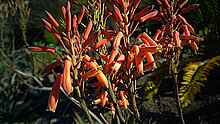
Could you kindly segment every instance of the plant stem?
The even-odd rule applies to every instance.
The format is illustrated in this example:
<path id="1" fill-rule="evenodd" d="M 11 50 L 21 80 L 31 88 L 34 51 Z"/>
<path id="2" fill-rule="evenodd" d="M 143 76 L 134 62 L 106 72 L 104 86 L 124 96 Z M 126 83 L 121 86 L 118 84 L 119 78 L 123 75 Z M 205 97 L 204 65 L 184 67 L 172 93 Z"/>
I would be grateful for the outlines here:
<path id="1" fill-rule="evenodd" d="M 134 79 L 131 83 L 130 89 L 129 90 L 129 94 L 131 97 L 130 101 L 131 105 L 131 110 L 133 111 L 134 115 L 134 116 L 136 119 L 138 123 L 142 123 L 141 119 L 140 121 L 140 116 L 139 112 L 137 108 L 136 97 L 136 76 L 134 76 Z"/>
<path id="2" fill-rule="evenodd" d="M 72 97 L 69 97 L 61 87 L 61 90 L 71 101 L 79 107 L 82 108 L 81 104 L 80 106 L 80 101 L 79 101 Z M 89 114 L 100 124 L 103 124 L 101 120 L 91 111 L 88 109 Z"/>
<path id="3" fill-rule="evenodd" d="M 130 85 L 129 90 L 129 100 L 131 104 L 131 109 L 134 114 L 134 116 L 139 123 L 142 123 L 141 119 L 140 121 L 140 116 L 139 112 L 137 108 L 136 97 L 136 75 L 135 77 L 133 73 L 131 73 L 131 70 L 129 69 L 127 70 L 128 74 L 128 84 Z M 130 41 L 129 36 L 126 36 L 125 39 L 125 43 L 127 43 L 127 46 L 129 49 L 130 45 Z M 127 51 L 126 55 L 127 53 L 126 57 L 128 57 L 129 54 L 127 49 L 126 53 Z M 132 76 L 133 74 L 133 82 L 132 80 Z M 127 58 L 126 59 L 127 61 Z"/>
<path id="4" fill-rule="evenodd" d="M 172 78 L 173 86 L 174 90 L 174 94 L 176 106 L 178 111 L 178 116 L 181 124 L 185 124 L 185 122 L 183 116 L 182 108 L 180 103 L 179 92 L 178 76 L 178 69 L 177 71 L 179 63 L 179 59 L 178 59 L 175 61 L 169 60 L 169 71 L 170 75 Z M 176 53 L 176 56 L 179 56 L 180 52 L 180 51 Z"/>
<path id="5" fill-rule="evenodd" d="M 116 101 L 116 97 L 113 91 L 110 81 L 109 82 L 108 81 L 109 85 L 108 91 L 111 99 L 116 109 L 117 115 L 118 113 L 119 119 L 123 122 L 121 123 L 125 123 L 125 121 L 124 117 L 123 117 L 120 109 L 119 106 Z"/>
<path id="6" fill-rule="evenodd" d="M 85 102 L 85 101 L 81 96 L 80 90 L 78 86 L 75 87 L 78 97 L 79 97 L 80 104 L 82 108 L 85 113 L 90 124 L 94 124 L 94 123 L 91 116 L 89 112 L 89 110 Z"/>
<path id="7" fill-rule="evenodd" d="M 88 120 L 90 124 L 94 124 L 94 123 L 90 114 L 88 110 L 88 108 L 84 100 L 85 99 L 80 99 L 81 104 L 82 108 L 85 112 L 87 116 Z"/>
<path id="8" fill-rule="evenodd" d="M 176 64 L 174 63 L 172 63 L 173 69 L 172 67 L 173 82 L 174 92 L 176 104 L 178 112 L 180 122 L 182 123 L 180 124 L 185 124 L 183 116 L 182 108 L 180 102 L 179 94 L 179 90 L 178 75 L 178 69 L 177 71 L 179 63 L 180 50 L 179 49 L 176 53 Z"/>
<path id="9" fill-rule="evenodd" d="M 170 54 L 168 59 L 169 65 L 169 73 L 172 78 L 173 82 L 174 93 L 175 101 L 178 112 L 179 119 L 181 124 L 185 124 L 183 116 L 182 108 L 180 102 L 179 93 L 178 76 L 179 57 L 180 55 L 181 49 L 172 47 L 171 49 L 170 47 L 170 51 L 169 54 Z M 174 31 L 174 27 L 175 21 L 174 23 L 174 18 L 173 18 L 175 14 L 174 10 L 175 6 L 175 1 L 173 0 L 171 2 L 171 32 L 170 30 L 171 34 L 170 33 L 171 37 L 171 43 L 175 42 L 174 41 L 174 34 L 173 36 L 175 29 Z"/>
<path id="10" fill-rule="evenodd" d="M 178 113 L 180 122 L 182 123 L 180 124 L 185 124 L 183 116 L 182 108 L 180 104 L 180 99 L 178 93 L 179 95 L 179 92 L 177 78 L 178 77 L 176 73 L 174 76 L 174 83 L 172 84 L 176 85 L 174 87 L 174 91 L 176 102 Z"/>

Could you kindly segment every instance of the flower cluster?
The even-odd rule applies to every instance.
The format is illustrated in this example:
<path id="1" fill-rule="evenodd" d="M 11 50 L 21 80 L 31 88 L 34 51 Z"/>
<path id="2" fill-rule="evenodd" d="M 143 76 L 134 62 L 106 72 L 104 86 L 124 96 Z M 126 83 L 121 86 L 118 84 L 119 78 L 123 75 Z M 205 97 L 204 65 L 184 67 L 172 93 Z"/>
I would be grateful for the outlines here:
<path id="1" fill-rule="evenodd" d="M 186 12 L 197 8 L 200 5 L 198 4 L 194 4 L 188 7 L 185 7 L 188 1 L 189 0 L 184 0 L 181 2 L 178 0 L 166 0 L 160 1 L 162 0 L 157 0 L 157 4 L 160 6 L 161 10 L 162 11 L 158 12 L 157 18 L 161 21 L 163 25 L 162 25 L 161 29 L 158 29 L 155 34 L 153 38 L 155 41 L 163 46 L 165 54 L 171 53 L 173 53 L 169 51 L 174 47 L 177 50 L 182 48 L 182 47 L 186 45 L 190 45 L 194 51 L 198 51 L 198 47 L 196 43 L 197 42 L 201 40 L 201 38 L 196 37 L 195 34 L 194 28 L 190 25 L 182 15 Z M 170 5 L 176 5 L 174 6 L 170 7 L 172 6 Z"/>
<path id="2" fill-rule="evenodd" d="M 152 19 L 156 16 L 158 11 L 152 6 L 148 6 L 139 12 L 135 13 L 136 10 L 141 1 L 140 0 L 134 1 L 127 1 L 121 0 L 119 1 L 108 1 L 108 7 L 105 8 L 106 12 L 116 25 L 119 30 L 110 30 L 104 29 L 100 32 L 104 37 L 103 39 L 97 42 L 94 46 L 94 50 L 99 51 L 104 51 L 101 50 L 103 45 L 110 41 L 111 45 L 110 51 L 99 52 L 98 54 L 103 61 L 102 68 L 104 73 L 108 78 L 113 88 L 115 95 L 119 97 L 118 103 L 123 105 L 125 109 L 129 103 L 127 97 L 128 92 L 132 92 L 128 90 L 132 83 L 131 79 L 136 80 L 136 77 L 143 74 L 147 69 L 152 68 L 152 70 L 156 68 L 155 59 L 154 61 L 153 54 L 159 52 L 161 48 L 157 44 L 152 38 L 145 33 L 141 33 L 138 37 L 140 37 L 143 43 L 139 44 L 135 41 L 130 41 L 130 38 L 136 30 L 139 24 L 144 21 L 148 19 Z M 104 89 L 99 98 L 93 103 L 100 103 L 104 106 L 102 101 L 103 97 L 109 100 L 108 96 Z"/>
<path id="3" fill-rule="evenodd" d="M 105 7 L 105 11 L 110 18 L 114 22 L 118 29 L 105 29 L 105 26 L 100 26 L 97 28 L 97 22 L 92 21 L 91 15 L 85 6 L 74 1 L 73 3 L 80 7 L 80 11 L 78 15 L 71 15 L 71 5 L 69 1 L 67 1 L 66 7 L 62 7 L 63 19 L 59 19 L 59 24 L 50 13 L 46 11 L 47 19 L 41 19 L 46 29 L 54 35 L 59 41 L 63 48 L 62 54 L 58 52 L 55 48 L 50 48 L 42 46 L 32 46 L 28 48 L 35 52 L 48 52 L 53 54 L 57 54 L 59 58 L 44 68 L 44 72 L 48 73 L 52 71 L 55 67 L 59 66 L 63 67 L 62 73 L 57 73 L 56 79 L 48 100 L 48 109 L 51 111 L 55 111 L 57 105 L 60 87 L 62 87 L 67 95 L 71 95 L 76 86 L 80 89 L 79 98 L 81 93 L 85 96 L 84 91 L 88 85 L 84 85 L 87 80 L 91 78 L 96 78 L 97 82 L 92 85 L 96 88 L 95 93 L 98 97 L 91 103 L 95 104 L 99 104 L 104 107 L 107 103 L 110 105 L 113 115 L 115 110 L 119 112 L 116 105 L 121 104 L 125 110 L 128 108 L 129 103 L 133 102 L 131 108 L 137 119 L 139 115 L 135 106 L 135 99 L 137 91 L 136 86 L 136 78 L 141 75 L 143 75 L 145 71 L 149 69 L 153 70 L 157 68 L 155 62 L 153 54 L 163 51 L 167 56 L 171 48 L 173 54 L 183 46 L 189 44 L 194 50 L 198 50 L 196 43 L 200 40 L 195 35 L 194 29 L 184 18 L 182 14 L 197 7 L 197 4 L 184 8 L 183 7 L 187 2 L 187 0 L 178 5 L 179 0 L 163 0 L 163 2 L 156 0 L 162 11 L 155 10 L 154 6 L 148 6 L 144 8 L 139 12 L 135 12 L 141 1 L 142 0 L 115 0 L 113 1 L 107 1 L 107 7 Z M 141 23 L 149 19 L 154 20 L 161 21 L 163 24 L 162 28 L 157 30 L 153 37 L 150 36 L 145 32 L 140 33 L 135 39 L 131 41 L 131 38 L 138 27 Z M 96 9 L 103 5 L 100 0 L 93 3 L 88 2 L 90 6 L 95 6 Z M 85 15 L 90 16 L 87 18 L 88 22 L 87 26 L 81 22 Z M 80 32 L 79 27 L 80 25 L 85 26 L 84 32 Z M 112 44 L 106 50 L 107 44 L 108 43 Z M 140 40 L 142 42 L 136 42 Z"/>
<path id="4" fill-rule="evenodd" d="M 138 13 L 134 14 L 140 1 L 126 1 L 122 0 L 119 2 L 108 2 L 110 8 L 106 8 L 106 12 L 118 27 L 119 31 L 103 29 L 103 30 L 92 32 L 94 22 L 90 21 L 81 36 L 77 26 L 80 25 L 86 10 L 84 6 L 75 2 L 81 8 L 78 15 L 72 15 L 71 10 L 70 1 L 67 2 L 66 7 L 62 7 L 63 20 L 60 20 L 61 24 L 58 23 L 50 13 L 46 11 L 47 19 L 41 19 L 46 29 L 54 35 L 60 42 L 64 50 L 63 55 L 57 52 L 55 48 L 49 48 L 42 46 L 32 46 L 28 48 L 35 52 L 49 52 L 57 55 L 61 58 L 45 67 L 44 72 L 49 72 L 58 66 L 63 66 L 63 74 L 57 74 L 57 78 L 51 92 L 48 103 L 49 110 L 55 111 L 58 99 L 59 92 L 58 92 L 60 85 L 68 95 L 73 91 L 73 83 L 81 86 L 82 82 L 87 81 L 89 78 L 96 77 L 99 81 L 93 85 L 97 87 L 96 92 L 100 96 L 92 103 L 100 103 L 103 107 L 107 102 L 113 107 L 107 92 L 110 83 L 115 95 L 118 96 L 118 103 L 123 105 L 125 109 L 129 103 L 127 98 L 128 92 L 128 88 L 131 83 L 129 80 L 123 80 L 126 79 L 133 78 L 143 74 L 143 72 L 149 68 L 156 69 L 155 61 L 152 54 L 153 54 L 159 51 L 157 43 L 144 32 L 139 35 L 139 36 L 143 42 L 142 44 L 130 43 L 129 37 L 134 33 L 140 22 L 144 22 L 145 20 L 153 18 L 157 13 L 158 11 L 153 9 L 153 6 L 148 6 Z M 108 41 L 112 42 L 112 48 L 110 51 L 98 52 Z M 101 59 L 105 63 L 98 64 L 97 60 L 89 56 L 90 52 L 95 52 Z M 100 34 L 104 38 L 97 42 L 95 42 Z M 147 63 L 143 64 L 143 59 L 147 58 Z M 131 70 L 135 72 L 133 76 Z M 109 10 L 112 9 L 112 12 Z"/>

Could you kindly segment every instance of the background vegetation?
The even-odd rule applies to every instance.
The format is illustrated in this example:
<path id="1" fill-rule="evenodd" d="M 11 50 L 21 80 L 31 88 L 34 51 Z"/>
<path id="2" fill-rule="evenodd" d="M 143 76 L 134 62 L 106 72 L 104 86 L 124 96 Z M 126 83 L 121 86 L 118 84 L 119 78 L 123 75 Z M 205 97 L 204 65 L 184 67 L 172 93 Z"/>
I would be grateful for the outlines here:
<path id="1" fill-rule="evenodd" d="M 79 111 L 80 109 L 62 94 L 56 114 L 46 111 L 49 92 L 54 80 L 53 74 L 46 74 L 42 73 L 42 68 L 53 60 L 52 54 L 42 53 L 31 53 L 26 46 L 32 45 L 57 46 L 57 41 L 53 36 L 45 30 L 41 22 L 41 18 L 45 16 L 44 10 L 48 10 L 58 20 L 61 16 L 60 6 L 65 4 L 65 0 L 4 0 L 0 0 L 0 123 L 10 123 L 15 122 L 30 123 L 37 123 L 42 122 L 46 123 L 69 122 L 81 122 L 85 115 Z M 220 55 L 220 36 L 219 31 L 220 27 L 219 23 L 220 11 L 220 6 L 218 0 L 195 0 L 189 2 L 201 4 L 199 8 L 190 12 L 186 13 L 185 17 L 188 19 L 195 28 L 197 35 L 205 39 L 199 43 L 199 51 L 197 55 L 189 49 L 184 49 L 181 66 L 182 70 L 179 74 L 180 80 L 187 82 L 182 85 L 191 88 L 197 88 L 190 91 L 182 91 L 183 94 L 187 93 L 200 92 L 199 94 L 193 94 L 194 98 L 189 101 L 193 103 L 184 108 L 184 115 L 187 123 L 219 123 L 220 110 L 218 108 L 220 101 L 220 71 L 219 66 L 220 58 L 215 56 Z M 144 85 L 140 91 L 142 95 L 139 96 L 141 100 L 139 110 L 143 113 L 141 118 L 146 120 L 149 123 L 163 123 L 167 122 L 174 123 L 178 121 L 174 116 L 176 112 L 175 105 L 172 101 L 172 86 L 166 78 L 166 67 L 163 62 L 163 60 L 159 60 L 160 67 L 154 73 L 148 73 L 139 79 L 139 85 Z M 152 21 L 144 24 L 139 30 L 150 32 L 154 33 L 157 28 L 158 24 Z M 146 4 L 150 4 L 155 2 L 154 0 L 142 1 L 140 7 L 144 7 Z M 183 78 L 189 72 L 190 79 Z M 194 67 L 196 64 L 195 68 L 189 68 L 190 65 Z M 47 86 L 42 89 L 41 86 Z M 203 77 L 198 77 L 202 75 L 203 73 Z M 76 12 L 78 11 L 76 7 Z"/>

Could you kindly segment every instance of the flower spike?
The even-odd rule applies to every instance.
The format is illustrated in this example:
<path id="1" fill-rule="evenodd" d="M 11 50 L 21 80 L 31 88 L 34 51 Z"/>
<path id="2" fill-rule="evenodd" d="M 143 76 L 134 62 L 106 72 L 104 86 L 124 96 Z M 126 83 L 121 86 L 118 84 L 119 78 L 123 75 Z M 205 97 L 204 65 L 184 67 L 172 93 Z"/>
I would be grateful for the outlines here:
<path id="1" fill-rule="evenodd" d="M 77 18 L 77 24 L 80 24 L 85 12 L 85 7 L 83 6 L 81 6 L 81 8 Z"/>
<path id="2" fill-rule="evenodd" d="M 46 15 L 49 20 L 55 27 L 59 27 L 59 24 L 58 23 L 54 18 L 49 12 L 45 10 Z"/>
<path id="3" fill-rule="evenodd" d="M 147 46 L 148 44 L 149 43 L 150 46 L 157 46 L 157 44 L 148 34 L 144 32 L 144 33 L 141 34 L 141 37 L 147 40 L 148 42 L 148 43 L 145 42 L 147 41 L 143 40 L 143 41 Z"/>
<path id="4" fill-rule="evenodd" d="M 113 8 L 114 6 L 114 12 L 119 22 L 123 22 L 123 19 L 120 11 L 119 8 L 114 5 Z"/>
<path id="5" fill-rule="evenodd" d="M 152 5 L 153 6 L 148 6 L 143 9 L 134 16 L 134 20 L 138 20 L 143 16 L 151 11 L 152 11 L 152 10 L 154 6 Z"/>
<path id="6" fill-rule="evenodd" d="M 189 0 L 184 0 L 178 7 L 178 8 L 182 8 L 188 1 Z"/>
<path id="7" fill-rule="evenodd" d="M 44 73 L 48 73 L 52 71 L 54 68 L 62 65 L 62 61 L 60 60 L 56 60 L 58 61 L 53 62 L 46 66 L 43 70 Z"/>
<path id="8" fill-rule="evenodd" d="M 54 112 L 55 112 L 58 102 L 59 97 L 60 87 L 62 83 L 62 80 L 63 76 L 61 73 L 59 76 L 58 74 L 55 82 L 50 93 L 48 101 L 48 110 Z"/>
<path id="9" fill-rule="evenodd" d="M 120 31 L 119 31 L 113 43 L 113 47 L 117 49 L 119 48 L 120 42 L 123 36 L 123 33 Z"/>
<path id="10" fill-rule="evenodd" d="M 72 65 L 72 61 L 68 59 L 65 59 L 64 62 L 63 77 L 63 81 L 62 86 L 65 92 L 69 95 L 73 90 L 72 83 L 72 79 L 70 74 L 70 70 Z"/>
<path id="11" fill-rule="evenodd" d="M 83 34 L 83 39 L 86 40 L 87 40 L 88 37 L 93 25 L 93 23 L 94 22 L 90 21 L 85 30 Z"/>
<path id="12" fill-rule="evenodd" d="M 32 46 L 28 47 L 31 51 L 36 52 L 45 52 L 54 53 L 52 54 L 56 53 L 56 52 L 55 48 L 50 48 L 42 46 Z"/>
<path id="13" fill-rule="evenodd" d="M 140 22 L 144 22 L 144 21 L 157 15 L 158 11 L 156 10 L 152 12 L 151 12 L 148 14 L 144 16 L 139 19 Z"/>
<path id="14" fill-rule="evenodd" d="M 84 49 L 93 43 L 97 38 L 99 34 L 99 32 L 95 32 L 91 34 L 90 34 L 88 38 L 82 45 L 82 49 Z"/>

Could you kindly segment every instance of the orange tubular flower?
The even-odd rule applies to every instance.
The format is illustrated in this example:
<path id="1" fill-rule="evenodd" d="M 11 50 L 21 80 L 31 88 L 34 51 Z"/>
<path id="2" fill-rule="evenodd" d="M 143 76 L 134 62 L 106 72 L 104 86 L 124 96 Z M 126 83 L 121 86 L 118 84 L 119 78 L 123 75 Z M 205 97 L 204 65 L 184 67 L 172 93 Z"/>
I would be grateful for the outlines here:
<path id="1" fill-rule="evenodd" d="M 166 7 L 169 8 L 170 8 L 170 6 L 168 2 L 168 0 L 163 0 L 165 4 Z"/>
<path id="2" fill-rule="evenodd" d="M 143 37 L 140 37 L 141 40 L 145 45 L 150 46 L 149 42 Z"/>
<path id="3" fill-rule="evenodd" d="M 163 12 L 166 12 L 164 5 L 165 4 L 161 4 L 163 3 L 159 0 L 157 0 L 157 3 L 161 8 Z"/>
<path id="4" fill-rule="evenodd" d="M 72 26 L 74 30 L 77 26 L 77 16 L 75 14 L 73 17 L 73 23 Z"/>
<path id="5" fill-rule="evenodd" d="M 66 26 L 66 31 L 69 32 L 71 31 L 71 17 L 72 19 L 70 10 L 68 10 L 67 13 Z"/>
<path id="6" fill-rule="evenodd" d="M 70 2 L 68 1 L 67 0 L 66 6 L 66 10 L 70 10 L 71 8 Z"/>
<path id="7" fill-rule="evenodd" d="M 114 0 L 114 2 L 117 6 L 119 2 L 118 0 Z"/>
<path id="8" fill-rule="evenodd" d="M 111 52 L 108 63 L 112 63 L 117 55 L 118 54 L 118 50 L 117 49 L 113 49 Z"/>
<path id="9" fill-rule="evenodd" d="M 106 13 L 109 15 L 112 20 L 116 22 L 116 20 L 117 20 L 115 15 L 112 14 L 108 8 L 106 8 Z"/>
<path id="10" fill-rule="evenodd" d="M 100 85 L 96 88 L 95 93 L 97 96 L 102 88 L 102 86 Z M 97 83 L 99 83 L 98 81 Z"/>
<path id="11" fill-rule="evenodd" d="M 91 34 L 90 34 L 88 38 L 82 45 L 82 49 L 84 49 L 94 42 L 97 38 L 99 33 L 100 32 L 95 32 Z"/>
<path id="12" fill-rule="evenodd" d="M 64 41 L 69 42 L 69 39 L 66 37 L 62 37 Z"/>
<path id="13" fill-rule="evenodd" d="M 96 76 L 101 85 L 107 87 L 108 89 L 108 81 L 106 77 L 103 72 L 98 69 L 98 64 L 92 59 L 87 55 L 85 55 L 84 58 L 87 62 L 88 59 L 88 62 L 86 66 L 91 69 L 93 69 L 89 71 L 82 76 L 82 78 L 84 81 L 91 77 L 92 77 Z"/>
<path id="14" fill-rule="evenodd" d="M 44 73 L 48 73 L 54 69 L 54 68 L 62 65 L 62 61 L 61 60 L 57 60 L 57 61 L 51 63 L 45 67 L 43 71 Z"/>
<path id="15" fill-rule="evenodd" d="M 70 6 L 71 8 L 70 3 L 71 2 L 67 1 L 66 10 L 67 17 L 66 18 L 66 31 L 68 32 L 72 31 L 71 30 L 72 25 L 71 27 L 72 22 L 71 24 L 72 15 L 71 17 Z"/>
<path id="16" fill-rule="evenodd" d="M 141 74 L 142 76 L 143 72 L 143 63 L 139 48 L 137 45 L 134 45 L 133 48 L 132 48 L 135 54 L 134 58 L 135 60 L 136 71 L 136 75 L 140 75 Z"/>
<path id="17" fill-rule="evenodd" d="M 100 96 L 101 101 L 100 104 L 103 108 L 108 100 L 107 96 L 108 94 L 108 92 L 107 91 L 103 91 L 101 95 Z"/>
<path id="18" fill-rule="evenodd" d="M 59 27 L 59 24 L 58 23 L 49 12 L 45 10 L 46 15 L 49 20 L 55 27 Z"/>
<path id="19" fill-rule="evenodd" d="M 154 40 L 158 42 L 159 38 L 158 36 L 161 34 L 161 30 L 159 29 L 158 29 L 155 34 L 153 38 Z"/>
<path id="20" fill-rule="evenodd" d="M 90 59 L 90 61 L 86 63 L 86 67 L 90 68 L 91 69 L 97 69 L 99 65 L 98 65 L 96 61 L 92 59 L 91 61 Z"/>
<path id="21" fill-rule="evenodd" d="M 178 31 L 175 31 L 174 34 L 174 41 L 175 47 L 181 47 L 181 41 L 179 35 L 180 35 Z"/>
<path id="22" fill-rule="evenodd" d="M 85 61 L 91 61 L 93 59 L 91 57 L 86 54 L 85 54 L 83 58 Z"/>
<path id="23" fill-rule="evenodd" d="M 190 32 L 187 25 L 182 25 L 182 29 L 183 29 L 186 36 L 190 36 Z"/>
<path id="24" fill-rule="evenodd" d="M 59 32 L 53 27 L 51 30 L 51 32 L 54 36 L 56 38 L 59 40 L 61 39 L 61 36 Z"/>
<path id="25" fill-rule="evenodd" d="M 100 71 L 96 69 L 92 69 L 94 70 L 90 70 L 82 75 L 82 80 L 85 81 L 90 78 L 93 77 L 97 76 Z"/>
<path id="26" fill-rule="evenodd" d="M 193 43 L 190 43 L 190 45 L 194 51 L 198 51 L 199 48 L 198 47 L 196 43 L 195 42 L 191 42 Z"/>
<path id="27" fill-rule="evenodd" d="M 120 2 L 122 6 L 123 9 L 127 10 L 127 7 L 124 0 L 120 0 Z"/>
<path id="28" fill-rule="evenodd" d="M 148 46 L 144 44 L 139 47 L 140 51 L 144 52 L 148 52 L 155 53 L 159 51 L 158 47 L 156 46 Z"/>
<path id="29" fill-rule="evenodd" d="M 143 16 L 150 12 L 150 10 L 151 12 L 154 6 L 148 6 L 146 7 L 139 12 L 134 16 L 134 20 L 138 20 Z"/>
<path id="30" fill-rule="evenodd" d="M 63 5 L 62 10 L 62 12 L 64 20 L 65 22 L 66 20 L 66 9 Z"/>
<path id="31" fill-rule="evenodd" d="M 128 101 L 125 97 L 124 95 L 124 91 L 119 91 L 119 94 L 121 98 L 123 107 L 125 108 L 123 109 L 127 109 Z"/>
<path id="32" fill-rule="evenodd" d="M 189 0 L 184 0 L 178 7 L 178 8 L 182 8 L 188 1 Z"/>
<path id="33" fill-rule="evenodd" d="M 194 4 L 190 6 L 183 9 L 182 9 L 181 13 L 185 13 L 186 12 L 197 8 L 198 6 L 199 8 L 199 4 Z"/>
<path id="34" fill-rule="evenodd" d="M 109 60 L 109 57 L 103 54 L 104 53 L 99 53 L 99 55 L 103 61 L 104 60 L 106 62 L 110 61 Z"/>
<path id="35" fill-rule="evenodd" d="M 186 23 L 186 24 L 188 28 L 191 33 L 195 34 L 194 28 L 188 23 Z"/>
<path id="36" fill-rule="evenodd" d="M 101 85 L 107 88 L 108 88 L 108 81 L 105 75 L 101 70 L 97 75 L 97 78 Z"/>
<path id="37" fill-rule="evenodd" d="M 103 73 L 106 74 L 110 74 L 112 70 L 112 68 L 111 68 L 114 64 L 114 62 L 110 62 L 112 63 L 108 63 L 103 66 Z"/>
<path id="38" fill-rule="evenodd" d="M 120 68 L 123 61 L 124 61 L 125 57 L 123 54 L 121 54 L 116 61 L 112 68 L 112 72 L 115 73 L 117 73 L 119 69 Z"/>
<path id="39" fill-rule="evenodd" d="M 71 85 L 72 79 L 70 74 L 70 70 L 72 65 L 72 61 L 68 59 L 66 59 L 65 61 L 64 59 L 64 63 L 63 76 L 63 81 L 62 86 L 65 92 L 69 95 L 73 90 L 72 83 Z"/>
<path id="40" fill-rule="evenodd" d="M 85 30 L 83 34 L 83 39 L 86 40 L 87 40 L 88 37 L 93 25 L 92 21 L 90 21 Z"/>
<path id="41" fill-rule="evenodd" d="M 113 39 L 113 36 L 107 36 L 107 37 L 103 39 L 96 43 L 95 47 L 94 48 L 94 49 L 98 49 L 100 47 L 108 41 L 109 41 Z"/>
<path id="42" fill-rule="evenodd" d="M 31 51 L 36 52 L 48 52 L 53 54 L 56 53 L 56 49 L 54 48 L 50 48 L 42 46 L 31 46 L 29 47 L 28 47 Z"/>
<path id="43" fill-rule="evenodd" d="M 119 8 L 114 5 L 113 8 L 114 6 L 114 12 L 119 22 L 123 22 L 123 19 L 120 11 Z"/>
<path id="44" fill-rule="evenodd" d="M 48 110 L 54 112 L 55 112 L 57 106 L 59 95 L 60 88 L 62 81 L 63 75 L 57 75 L 57 77 L 55 83 L 54 83 L 51 91 L 49 96 L 48 103 Z"/>
<path id="45" fill-rule="evenodd" d="M 153 70 L 157 68 L 155 62 L 154 58 L 151 52 L 145 52 L 145 53 L 148 63 L 153 63 L 152 68 Z"/>
<path id="46" fill-rule="evenodd" d="M 153 16 L 155 17 L 149 18 L 152 20 L 159 21 L 160 23 L 161 19 L 160 17 Z"/>
<path id="47" fill-rule="evenodd" d="M 133 15 L 139 4 L 140 4 L 141 0 L 135 0 L 131 10 L 131 15 Z"/>
<path id="48" fill-rule="evenodd" d="M 140 53 L 139 46 L 138 45 L 134 45 L 132 48 L 133 52 L 134 50 L 135 55 L 138 55 Z"/>
<path id="49" fill-rule="evenodd" d="M 116 35 L 116 31 L 114 30 L 102 30 L 101 33 L 105 35 L 110 35 L 115 36 Z"/>
<path id="50" fill-rule="evenodd" d="M 144 22 L 144 21 L 157 15 L 158 11 L 156 10 L 152 12 L 151 12 L 148 14 L 144 16 L 139 19 L 139 22 Z"/>
<path id="51" fill-rule="evenodd" d="M 178 13 L 177 17 L 180 21 L 182 24 L 187 24 L 187 22 L 185 18 L 179 14 Z"/>
<path id="52" fill-rule="evenodd" d="M 111 113 L 113 116 L 114 118 L 115 114 L 115 109 L 113 103 L 110 103 L 110 107 L 112 107 L 110 109 Z"/>
<path id="53" fill-rule="evenodd" d="M 77 24 L 80 24 L 85 12 L 85 7 L 83 6 L 81 6 L 80 11 L 77 18 Z"/>
<path id="54" fill-rule="evenodd" d="M 84 60 L 87 61 L 86 66 L 88 68 L 93 69 L 91 70 L 96 69 L 97 69 L 99 65 L 98 66 L 97 62 L 86 54 L 84 56 Z"/>
<path id="55" fill-rule="evenodd" d="M 113 47 L 117 49 L 119 48 L 120 42 L 123 36 L 123 33 L 120 31 L 119 31 L 113 43 Z"/>
<path id="56" fill-rule="evenodd" d="M 180 36 L 180 39 L 183 40 L 193 40 L 197 41 L 199 39 L 195 36 L 191 35 L 189 36 L 184 35 Z"/>
<path id="57" fill-rule="evenodd" d="M 99 98 L 95 100 L 91 103 L 94 104 L 99 104 L 101 101 L 101 99 Z"/>
<path id="58" fill-rule="evenodd" d="M 151 47 L 152 46 L 157 46 L 157 44 L 149 35 L 144 32 L 144 33 L 141 34 L 141 37 L 145 38 L 148 42 L 148 43 L 145 43 L 147 46 L 148 44 L 149 43 Z M 144 41 L 143 40 L 143 42 L 144 42 Z"/>
<path id="59" fill-rule="evenodd" d="M 50 32 L 51 32 L 52 28 L 53 28 L 51 24 L 49 22 L 42 18 L 42 22 L 46 29 Z"/>
<path id="60" fill-rule="evenodd" d="M 152 68 L 152 66 L 156 63 L 152 62 L 151 63 L 147 63 L 143 65 L 144 71 L 150 68 Z"/>
<path id="61" fill-rule="evenodd" d="M 133 65 L 134 55 L 133 53 L 129 52 L 128 51 L 128 55 L 127 66 L 126 64 L 127 69 L 131 69 L 132 65 Z"/>
<path id="62" fill-rule="evenodd" d="M 140 3 L 142 1 L 140 0 L 135 0 L 133 6 L 132 7 L 135 11 L 136 9 Z"/>

